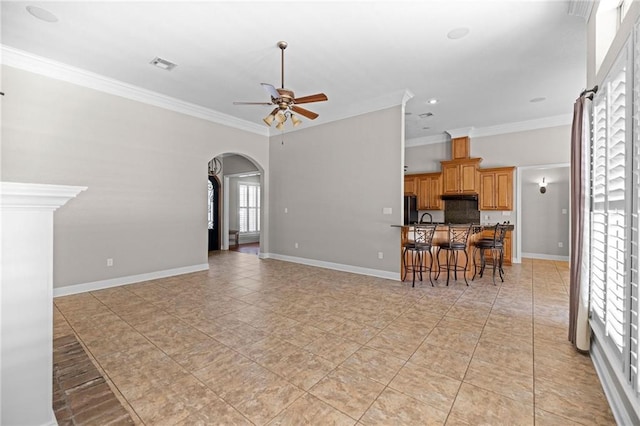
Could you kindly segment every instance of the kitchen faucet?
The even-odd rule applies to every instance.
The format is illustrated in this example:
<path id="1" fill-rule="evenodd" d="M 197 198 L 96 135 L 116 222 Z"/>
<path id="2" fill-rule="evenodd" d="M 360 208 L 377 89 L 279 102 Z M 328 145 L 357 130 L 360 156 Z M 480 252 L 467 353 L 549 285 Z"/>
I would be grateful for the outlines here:
<path id="1" fill-rule="evenodd" d="M 433 221 L 432 215 L 430 213 L 426 212 L 422 214 L 420 219 L 420 223 L 432 223 Z M 423 217 L 428 215 L 429 217 L 429 222 L 425 222 Z"/>

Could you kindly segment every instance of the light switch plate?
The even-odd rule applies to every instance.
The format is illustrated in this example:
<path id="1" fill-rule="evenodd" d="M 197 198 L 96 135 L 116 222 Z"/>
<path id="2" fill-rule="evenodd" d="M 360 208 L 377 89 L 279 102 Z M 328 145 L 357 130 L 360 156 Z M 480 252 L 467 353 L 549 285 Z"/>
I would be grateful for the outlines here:
<path id="1" fill-rule="evenodd" d="M 392 213 L 392 208 L 390 207 L 386 207 L 384 208 L 383 209 L 383 215 L 391 215 Z"/>

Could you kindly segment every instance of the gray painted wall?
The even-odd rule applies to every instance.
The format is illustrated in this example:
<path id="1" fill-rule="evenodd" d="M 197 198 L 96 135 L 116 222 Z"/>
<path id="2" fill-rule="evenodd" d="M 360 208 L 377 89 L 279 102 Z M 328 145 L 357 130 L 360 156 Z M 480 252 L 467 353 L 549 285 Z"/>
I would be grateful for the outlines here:
<path id="1" fill-rule="evenodd" d="M 270 251 L 277 254 L 399 273 L 400 230 L 389 225 L 401 223 L 402 152 L 403 116 L 402 107 L 393 108 L 308 128 L 270 138 L 271 196 Z M 392 208 L 393 215 L 383 215 L 384 207 Z M 378 260 L 378 252 L 383 252 L 384 258 Z M 297 241 L 299 248 L 294 248 Z"/>
<path id="2" fill-rule="evenodd" d="M 74 285 L 203 264 L 207 263 L 207 164 L 210 159 L 225 152 L 242 153 L 264 167 L 264 179 L 268 183 L 268 148 L 265 137 L 19 70 L 3 65 L 2 84 L 7 95 L 2 100 L 2 137 L 1 180 L 6 181 L 89 186 L 87 190 L 54 215 L 54 287 Z M 114 259 L 114 267 L 106 267 L 106 258 Z M 268 184 L 262 188 L 268 197 Z M 264 214 L 268 221 L 268 205 Z"/>
<path id="3" fill-rule="evenodd" d="M 250 160 L 242 156 L 238 155 L 230 155 L 222 157 L 223 171 L 224 175 L 234 174 L 258 171 L 258 169 L 254 163 Z"/>
<path id="4" fill-rule="evenodd" d="M 521 192 L 522 200 L 521 224 L 522 228 L 522 251 L 524 256 L 530 255 L 535 258 L 537 255 L 569 257 L 570 225 L 570 167 L 562 167 L 549 170 L 539 169 L 528 169 L 522 171 L 522 188 Z M 548 182 L 546 194 L 540 194 L 538 183 L 543 175 Z M 558 246 L 559 241 L 563 244 L 562 248 Z"/>

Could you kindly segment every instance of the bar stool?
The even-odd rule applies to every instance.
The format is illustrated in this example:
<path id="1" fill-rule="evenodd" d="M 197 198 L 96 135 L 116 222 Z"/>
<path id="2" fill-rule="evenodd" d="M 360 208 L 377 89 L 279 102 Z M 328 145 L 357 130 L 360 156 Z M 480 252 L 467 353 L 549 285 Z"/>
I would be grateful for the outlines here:
<path id="1" fill-rule="evenodd" d="M 467 242 L 471 232 L 472 224 L 449 224 L 449 241 L 440 244 L 437 251 L 438 267 L 438 272 L 436 276 L 436 280 L 439 278 L 440 272 L 447 270 L 447 285 L 448 287 L 451 272 L 454 272 L 454 279 L 457 280 L 457 272 L 459 271 L 463 273 L 464 280 L 467 286 L 469 285 L 466 276 L 466 271 L 468 264 Z M 446 254 L 446 265 L 439 264 L 441 250 L 445 250 Z M 465 253 L 465 261 L 464 266 L 459 265 L 459 252 Z"/>
<path id="2" fill-rule="evenodd" d="M 412 270 L 412 287 L 415 287 L 415 281 L 416 273 L 418 273 L 421 282 L 423 272 L 428 272 L 430 282 L 433 287 L 431 273 L 433 266 L 433 257 L 431 253 L 433 238 L 437 225 L 433 224 L 416 224 L 414 227 L 414 240 L 404 244 L 402 258 L 404 269 L 404 275 L 402 279 L 404 281 L 409 270 Z M 424 264 L 427 252 L 429 256 L 429 265 Z M 411 256 L 412 261 L 410 266 L 407 263 L 407 256 Z"/>
<path id="3" fill-rule="evenodd" d="M 473 255 L 474 269 L 474 274 L 471 280 L 475 280 L 476 275 L 479 270 L 479 276 L 482 277 L 486 266 L 486 260 L 485 253 L 488 249 L 491 253 L 492 265 L 492 272 L 493 284 L 495 285 L 496 268 L 498 270 L 501 281 L 504 282 L 503 274 L 504 275 L 503 265 L 504 253 L 504 240 L 509 224 L 508 220 L 502 224 L 498 223 L 496 224 L 493 238 L 480 240 L 475 243 Z M 480 260 L 480 264 L 478 267 L 476 260 L 478 256 Z M 479 256 L 475 254 L 479 252 Z"/>

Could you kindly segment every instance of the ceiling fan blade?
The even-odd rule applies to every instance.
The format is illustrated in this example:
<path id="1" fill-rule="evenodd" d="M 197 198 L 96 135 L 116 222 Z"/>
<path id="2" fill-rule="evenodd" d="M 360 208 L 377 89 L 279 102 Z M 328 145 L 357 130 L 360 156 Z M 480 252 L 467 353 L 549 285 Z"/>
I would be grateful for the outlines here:
<path id="1" fill-rule="evenodd" d="M 289 108 L 293 111 L 311 120 L 313 120 L 319 116 L 318 114 L 303 108 L 299 107 L 295 105 L 293 105 Z"/>
<path id="2" fill-rule="evenodd" d="M 234 105 L 272 105 L 272 103 L 268 102 L 233 102 Z"/>
<path id="3" fill-rule="evenodd" d="M 293 101 L 297 104 L 308 103 L 326 101 L 328 100 L 327 96 L 323 93 L 320 93 L 312 95 L 297 98 Z"/>
<path id="4" fill-rule="evenodd" d="M 280 96 L 280 95 L 274 86 L 270 84 L 264 83 L 260 83 L 270 96 L 270 97 L 274 99 L 278 99 Z"/>

